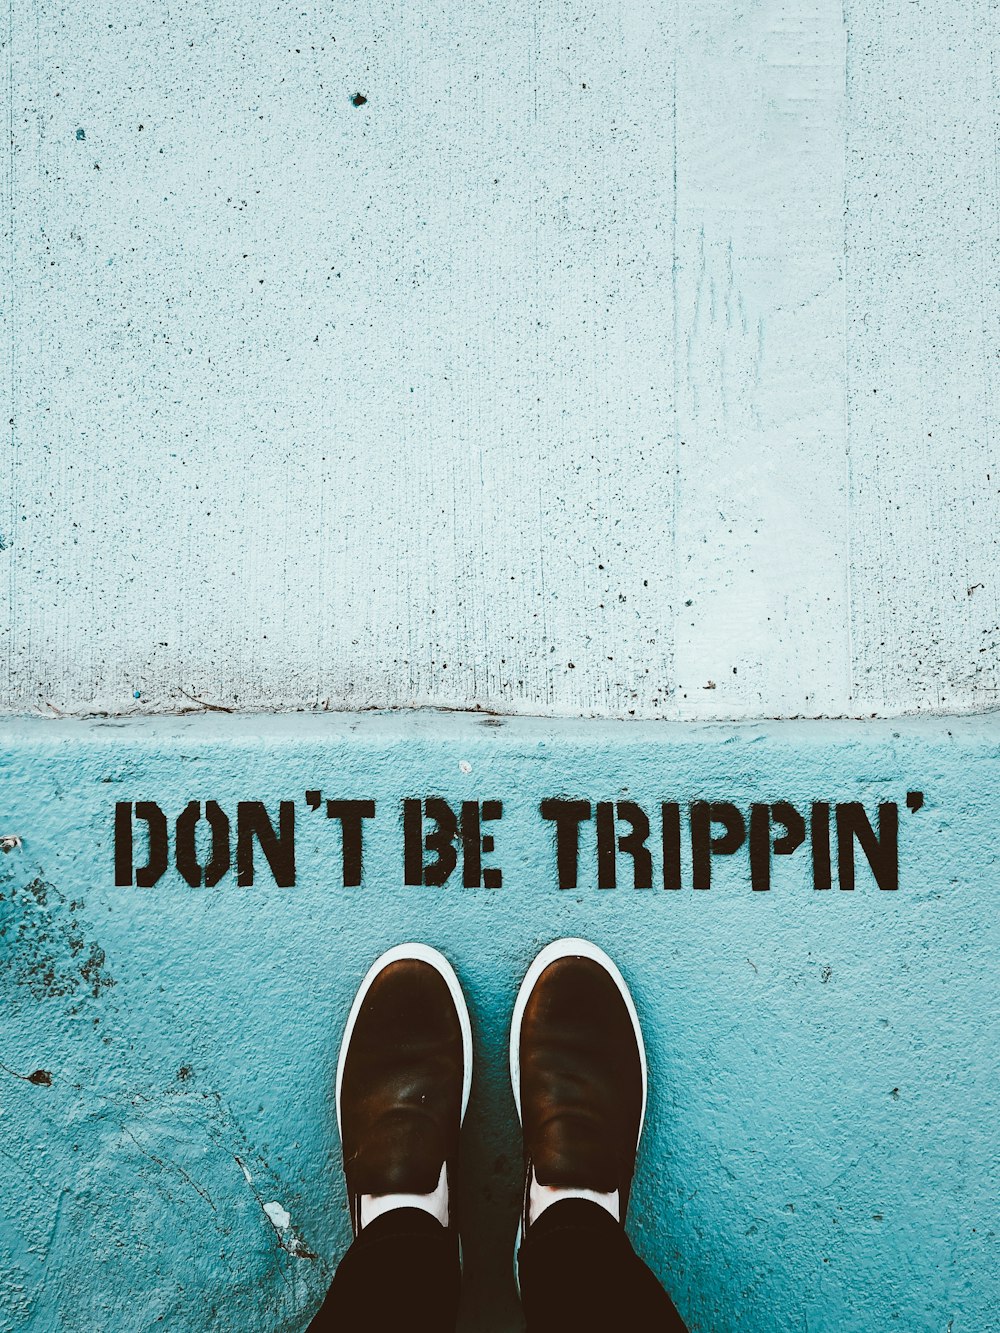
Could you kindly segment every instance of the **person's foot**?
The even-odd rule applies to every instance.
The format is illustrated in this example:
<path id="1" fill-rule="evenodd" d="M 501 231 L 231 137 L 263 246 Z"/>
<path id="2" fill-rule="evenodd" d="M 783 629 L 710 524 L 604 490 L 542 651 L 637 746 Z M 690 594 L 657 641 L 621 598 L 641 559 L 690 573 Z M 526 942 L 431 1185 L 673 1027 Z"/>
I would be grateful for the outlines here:
<path id="1" fill-rule="evenodd" d="M 544 948 L 529 968 L 515 1002 L 510 1037 L 511 1084 L 523 1132 L 525 1178 L 521 1233 L 550 1205 L 567 1197 L 594 1201 L 624 1223 L 645 1112 L 647 1084 L 646 1060 L 640 1025 L 629 989 L 613 961 L 595 945 L 581 939 L 562 939 Z"/>
<path id="2" fill-rule="evenodd" d="M 395 1207 L 422 1208 L 447 1227 L 455 1227 L 455 1198 L 461 1126 L 468 1102 L 472 1075 L 472 1039 L 468 1010 L 455 972 L 440 952 L 422 944 L 404 944 L 385 952 L 370 968 L 356 996 L 347 1021 L 337 1068 L 336 1104 L 350 1212 L 355 1236 L 372 1220 Z"/>

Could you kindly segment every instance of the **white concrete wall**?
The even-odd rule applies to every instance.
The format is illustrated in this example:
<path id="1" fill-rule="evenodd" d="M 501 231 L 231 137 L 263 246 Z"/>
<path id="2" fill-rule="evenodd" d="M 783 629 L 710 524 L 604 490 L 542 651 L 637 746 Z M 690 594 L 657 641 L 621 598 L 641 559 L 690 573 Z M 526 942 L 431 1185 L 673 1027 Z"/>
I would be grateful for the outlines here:
<path id="1" fill-rule="evenodd" d="M 8 44 L 14 155 L 7 178 L 11 432 L 0 505 L 0 708 L 14 712 L 162 711 L 209 703 L 247 709 L 428 705 L 647 717 L 865 714 L 990 708 L 997 703 L 999 465 L 994 424 L 997 343 L 996 5 L 981 0 L 715 0 L 690 5 L 623 0 L 582 8 L 556 0 L 472 0 L 322 5 L 253 0 L 40 6 L 14 0 Z"/>

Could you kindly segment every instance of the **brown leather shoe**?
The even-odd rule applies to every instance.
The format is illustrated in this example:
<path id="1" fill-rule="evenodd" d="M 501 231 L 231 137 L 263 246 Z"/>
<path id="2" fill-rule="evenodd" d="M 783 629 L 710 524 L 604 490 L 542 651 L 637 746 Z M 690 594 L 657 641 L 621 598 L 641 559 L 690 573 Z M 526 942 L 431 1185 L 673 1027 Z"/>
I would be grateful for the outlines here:
<path id="1" fill-rule="evenodd" d="M 515 1004 L 510 1035 L 510 1063 L 513 1092 L 523 1131 L 525 1179 L 522 1231 L 530 1224 L 529 1195 L 533 1172 L 537 1184 L 607 1194 L 618 1191 L 620 1220 L 624 1223 L 646 1104 L 647 1072 L 642 1033 L 632 997 L 617 967 L 603 951 L 583 939 L 563 939 L 544 948 L 526 973 Z"/>
<path id="2" fill-rule="evenodd" d="M 472 1075 L 472 1039 L 468 1010 L 455 972 L 440 952 L 422 944 L 404 944 L 385 952 L 370 968 L 356 996 L 347 1021 L 337 1068 L 336 1102 L 350 1212 L 355 1236 L 361 1228 L 361 1195 L 425 1195 L 436 1191 L 444 1165 L 448 1189 L 449 1227 L 454 1229 L 460 1132 L 468 1102 Z"/>

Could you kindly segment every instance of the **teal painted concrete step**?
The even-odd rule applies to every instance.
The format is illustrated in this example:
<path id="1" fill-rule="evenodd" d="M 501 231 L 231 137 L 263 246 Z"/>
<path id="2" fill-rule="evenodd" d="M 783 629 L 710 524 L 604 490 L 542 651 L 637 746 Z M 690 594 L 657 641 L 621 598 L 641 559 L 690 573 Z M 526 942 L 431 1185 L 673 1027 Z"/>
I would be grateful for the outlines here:
<path id="1" fill-rule="evenodd" d="M 331 1087 L 342 1023 L 364 969 L 389 944 L 420 938 L 446 951 L 468 991 L 478 1049 L 462 1186 L 466 1329 L 516 1329 L 518 1317 L 509 1263 L 518 1210 L 520 1150 L 506 1070 L 507 1027 L 517 983 L 537 949 L 560 935 L 589 936 L 616 958 L 634 990 L 650 1050 L 651 1104 L 629 1221 L 635 1245 L 661 1276 L 694 1331 L 867 1333 L 887 1328 L 985 1333 L 1000 1302 L 995 1210 L 997 886 L 996 839 L 1000 728 L 996 717 L 928 721 L 695 726 L 518 720 L 425 713 L 71 722 L 5 720 L 0 763 L 0 995 L 4 1018 L 0 1048 L 0 1329 L 296 1330 L 306 1326 L 349 1239 Z"/>

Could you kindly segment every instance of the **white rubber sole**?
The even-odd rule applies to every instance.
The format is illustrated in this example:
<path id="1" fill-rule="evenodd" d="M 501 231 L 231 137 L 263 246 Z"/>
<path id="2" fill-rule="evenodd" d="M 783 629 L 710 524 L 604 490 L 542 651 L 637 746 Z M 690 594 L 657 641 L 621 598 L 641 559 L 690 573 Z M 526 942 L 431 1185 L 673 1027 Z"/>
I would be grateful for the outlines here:
<path id="1" fill-rule="evenodd" d="M 357 1020 L 367 994 L 377 977 L 391 964 L 398 961 L 418 960 L 430 965 L 441 975 L 448 987 L 458 1015 L 463 1044 L 463 1082 L 460 1120 L 464 1121 L 471 1090 L 473 1063 L 472 1032 L 469 1011 L 456 973 L 444 955 L 430 946 L 417 943 L 405 943 L 386 950 L 369 968 L 356 995 L 347 1019 L 338 1059 L 336 1078 L 336 1108 L 338 1131 L 342 1140 L 341 1097 L 343 1076 L 347 1053 Z"/>
<path id="2" fill-rule="evenodd" d="M 529 998 L 542 973 L 554 962 L 565 957 L 583 957 L 598 963 L 613 980 L 623 1000 L 631 1021 L 640 1059 L 642 1090 L 642 1104 L 636 1144 L 638 1150 L 645 1119 L 648 1089 L 647 1061 L 641 1027 L 635 1005 L 627 984 L 613 960 L 597 946 L 581 938 L 564 938 L 549 944 L 536 956 L 525 975 L 517 995 L 512 1016 L 509 1043 L 509 1059 L 511 1084 L 519 1122 L 523 1124 L 520 1081 L 520 1041 L 523 1016 Z M 520 1289 L 517 1258 L 523 1236 L 523 1220 L 519 1220 L 514 1252 L 514 1277 L 519 1295 Z"/>

